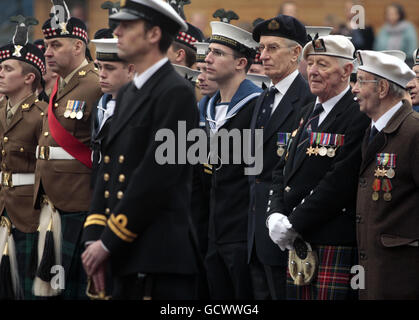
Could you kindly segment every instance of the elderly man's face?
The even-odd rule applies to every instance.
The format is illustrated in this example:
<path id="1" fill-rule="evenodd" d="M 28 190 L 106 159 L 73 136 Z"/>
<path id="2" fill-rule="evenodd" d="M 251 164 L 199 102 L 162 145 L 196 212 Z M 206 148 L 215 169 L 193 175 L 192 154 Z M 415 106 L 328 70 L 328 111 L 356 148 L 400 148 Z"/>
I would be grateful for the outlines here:
<path id="1" fill-rule="evenodd" d="M 307 57 L 307 73 L 310 89 L 313 94 L 319 97 L 321 103 L 322 102 L 326 101 L 340 93 L 348 83 L 347 79 L 344 75 L 345 71 L 336 58 L 322 55 L 312 55 Z"/>
<path id="2" fill-rule="evenodd" d="M 379 108 L 380 104 L 379 94 L 377 84 L 378 82 L 371 73 L 366 72 L 362 70 L 358 70 L 357 75 L 357 81 L 351 91 L 356 95 L 358 104 L 360 105 L 360 111 L 366 113 L 370 118 L 374 118 L 374 115 Z"/>
<path id="3" fill-rule="evenodd" d="M 414 79 L 413 79 L 408 83 L 407 88 L 409 92 L 410 96 L 412 100 L 412 105 L 419 105 L 419 65 L 415 65 L 413 68 L 413 72 L 414 71 L 416 75 Z"/>

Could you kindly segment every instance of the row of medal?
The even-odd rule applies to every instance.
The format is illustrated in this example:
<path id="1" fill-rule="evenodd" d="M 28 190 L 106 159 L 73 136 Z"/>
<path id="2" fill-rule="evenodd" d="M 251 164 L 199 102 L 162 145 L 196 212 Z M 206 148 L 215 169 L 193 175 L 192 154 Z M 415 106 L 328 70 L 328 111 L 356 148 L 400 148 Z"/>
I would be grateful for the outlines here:
<path id="1" fill-rule="evenodd" d="M 317 132 L 311 132 L 310 141 L 310 147 L 307 148 L 306 154 L 310 156 L 315 154 L 315 156 L 319 155 L 323 157 L 326 156 L 333 158 L 336 154 L 336 149 L 344 144 L 344 135 L 340 134 L 325 133 Z M 313 147 L 314 143 L 317 146 Z"/>
<path id="2" fill-rule="evenodd" d="M 72 100 L 68 100 L 65 112 L 64 113 L 64 117 L 67 118 L 75 119 L 75 118 L 79 120 L 83 118 L 84 110 L 85 112 L 85 107 L 86 105 L 84 101 Z"/>
<path id="3" fill-rule="evenodd" d="M 278 132 L 278 136 L 277 145 L 278 147 L 277 151 L 277 155 L 280 157 L 282 157 L 285 151 L 290 140 L 291 134 L 292 133 L 282 132 Z"/>
<path id="4" fill-rule="evenodd" d="M 376 163 L 377 167 L 374 173 L 375 178 L 372 187 L 373 191 L 372 196 L 372 201 L 378 201 L 380 197 L 379 191 L 381 190 L 384 192 L 383 197 L 384 201 L 391 201 L 392 198 L 391 191 L 393 187 L 390 179 L 393 179 L 395 176 L 396 158 L 396 154 L 382 153 L 378 153 L 376 156 Z"/>

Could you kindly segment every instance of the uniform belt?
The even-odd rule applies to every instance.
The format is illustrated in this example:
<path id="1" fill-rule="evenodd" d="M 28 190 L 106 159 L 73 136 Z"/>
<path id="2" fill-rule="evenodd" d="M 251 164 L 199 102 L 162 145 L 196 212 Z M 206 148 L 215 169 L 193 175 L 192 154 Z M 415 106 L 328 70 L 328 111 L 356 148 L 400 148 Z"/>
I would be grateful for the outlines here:
<path id="1" fill-rule="evenodd" d="M 36 157 L 37 159 L 48 160 L 74 160 L 76 159 L 72 156 L 66 151 L 61 147 L 40 146 L 37 146 L 36 151 Z"/>
<path id="2" fill-rule="evenodd" d="M 0 172 L 0 179 L 2 186 L 7 187 L 13 187 L 27 185 L 33 185 L 35 182 L 35 174 L 33 173 L 12 173 L 14 174 L 7 172 Z"/>

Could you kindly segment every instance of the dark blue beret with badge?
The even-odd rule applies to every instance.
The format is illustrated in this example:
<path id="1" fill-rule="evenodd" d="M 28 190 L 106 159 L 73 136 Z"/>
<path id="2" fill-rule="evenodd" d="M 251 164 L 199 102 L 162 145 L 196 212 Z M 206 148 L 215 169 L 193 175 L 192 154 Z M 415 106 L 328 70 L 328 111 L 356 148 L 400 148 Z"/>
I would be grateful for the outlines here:
<path id="1" fill-rule="evenodd" d="M 259 42 L 261 36 L 274 36 L 286 38 L 295 41 L 304 47 L 308 40 L 305 26 L 300 21 L 293 17 L 281 14 L 277 16 L 259 23 L 254 27 L 253 34 L 253 39 L 257 42 Z"/>

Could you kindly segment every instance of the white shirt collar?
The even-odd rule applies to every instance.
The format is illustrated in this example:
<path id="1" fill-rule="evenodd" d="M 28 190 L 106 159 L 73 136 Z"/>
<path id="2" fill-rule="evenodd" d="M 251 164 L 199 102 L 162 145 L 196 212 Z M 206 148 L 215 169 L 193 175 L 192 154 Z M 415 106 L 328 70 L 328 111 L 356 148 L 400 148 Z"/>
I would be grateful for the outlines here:
<path id="1" fill-rule="evenodd" d="M 342 92 L 326 101 L 322 103 L 321 103 L 324 109 L 324 113 L 325 111 L 327 115 L 339 101 L 347 92 L 350 88 L 349 84 Z M 317 105 L 319 103 L 320 103 L 318 96 L 316 99 L 315 105 Z"/>
<path id="2" fill-rule="evenodd" d="M 277 83 L 275 86 L 282 95 L 285 95 L 287 91 L 295 79 L 298 75 L 299 73 L 297 68 L 296 70 Z M 270 87 L 274 86 L 271 80 Z"/>
<path id="3" fill-rule="evenodd" d="M 157 70 L 161 68 L 168 60 L 168 58 L 164 57 L 146 70 L 143 73 L 139 74 L 136 73 L 134 77 L 133 81 L 137 89 L 141 89 L 143 85 L 148 81 Z"/>
<path id="4" fill-rule="evenodd" d="M 371 127 L 373 126 L 377 127 L 376 128 L 379 132 L 383 130 L 386 126 L 389 121 L 397 111 L 401 108 L 403 104 L 402 101 L 400 101 L 395 105 L 379 118 L 376 122 L 372 121 L 371 123 Z"/>

